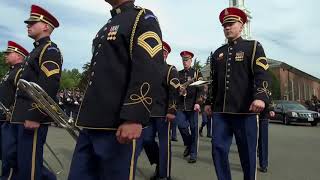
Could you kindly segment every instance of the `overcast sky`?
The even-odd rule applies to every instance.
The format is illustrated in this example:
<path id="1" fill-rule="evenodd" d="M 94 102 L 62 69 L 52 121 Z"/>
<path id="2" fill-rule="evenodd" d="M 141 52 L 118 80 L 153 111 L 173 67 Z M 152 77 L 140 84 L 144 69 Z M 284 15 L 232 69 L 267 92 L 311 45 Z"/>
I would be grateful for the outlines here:
<path id="1" fill-rule="evenodd" d="M 319 15 L 317 11 L 320 6 L 320 1 L 310 0 L 270 0 L 266 1 L 254 0 L 246 0 L 245 5 L 251 12 L 253 18 L 251 24 L 252 37 L 260 42 L 264 47 L 267 57 L 285 62 L 316 77 L 320 78 L 320 24 Z M 110 11 L 111 7 L 103 0 L 12 0 L 1 0 L 0 9 L 1 14 L 0 19 L 0 50 L 5 50 L 8 40 L 12 40 L 21 44 L 31 51 L 33 47 L 33 40 L 27 37 L 26 27 L 23 21 L 29 17 L 30 9 L 30 5 L 35 4 L 40 5 L 54 14 L 60 22 L 61 27 L 57 28 L 51 38 L 59 46 L 63 53 L 64 59 L 64 68 L 70 69 L 75 68 L 81 69 L 82 65 L 91 59 L 91 43 L 98 30 L 107 22 L 110 17 Z M 224 41 L 224 35 L 218 17 L 220 11 L 229 5 L 229 0 L 136 0 L 136 5 L 152 10 L 158 18 L 162 29 L 163 37 L 171 46 L 173 50 L 169 57 L 168 62 L 177 66 L 178 70 L 182 68 L 181 60 L 179 53 L 183 50 L 188 50 L 194 52 L 195 56 L 204 63 L 210 52 L 216 50 Z"/>

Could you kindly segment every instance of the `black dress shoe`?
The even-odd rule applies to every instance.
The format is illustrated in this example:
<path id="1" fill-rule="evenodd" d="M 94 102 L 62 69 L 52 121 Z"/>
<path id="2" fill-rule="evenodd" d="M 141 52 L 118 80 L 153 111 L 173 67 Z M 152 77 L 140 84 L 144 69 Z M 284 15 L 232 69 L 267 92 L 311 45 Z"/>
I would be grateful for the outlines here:
<path id="1" fill-rule="evenodd" d="M 159 178 L 159 166 L 157 165 L 154 173 L 152 177 L 150 177 L 150 180 L 158 180 Z"/>
<path id="2" fill-rule="evenodd" d="M 259 171 L 263 173 L 267 173 L 267 168 L 260 168 Z"/>
<path id="3" fill-rule="evenodd" d="M 178 142 L 177 138 L 172 138 L 171 141 L 173 141 Z"/>
<path id="4" fill-rule="evenodd" d="M 197 160 L 193 158 L 190 158 L 188 161 L 188 163 L 196 163 Z"/>
<path id="5" fill-rule="evenodd" d="M 156 180 L 170 180 L 170 178 L 159 178 Z"/>
<path id="6" fill-rule="evenodd" d="M 154 176 L 150 177 L 150 180 L 158 180 L 158 177 L 157 176 Z"/>
<path id="7" fill-rule="evenodd" d="M 188 147 L 186 147 L 184 151 L 183 156 L 186 157 L 190 155 L 190 148 Z"/>

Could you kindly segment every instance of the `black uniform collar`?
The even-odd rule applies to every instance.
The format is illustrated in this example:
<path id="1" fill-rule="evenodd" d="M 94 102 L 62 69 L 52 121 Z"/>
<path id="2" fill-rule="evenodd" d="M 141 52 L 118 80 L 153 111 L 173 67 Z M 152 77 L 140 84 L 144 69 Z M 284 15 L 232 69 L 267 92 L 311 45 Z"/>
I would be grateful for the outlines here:
<path id="1" fill-rule="evenodd" d="M 240 37 L 232 41 L 229 41 L 228 44 L 230 45 L 234 45 L 244 40 L 243 39 L 240 35 Z"/>
<path id="2" fill-rule="evenodd" d="M 191 66 L 190 68 L 186 70 L 187 69 L 183 69 L 184 72 L 190 72 L 193 68 Z"/>
<path id="3" fill-rule="evenodd" d="M 50 41 L 50 37 L 48 36 L 49 37 L 44 37 L 40 39 L 39 40 L 34 42 L 33 45 L 34 43 L 34 47 L 37 47 Z"/>
<path id="4" fill-rule="evenodd" d="M 10 66 L 10 69 L 14 69 L 16 67 L 22 66 L 24 64 L 22 63 L 18 63 Z"/>
<path id="5" fill-rule="evenodd" d="M 111 12 L 111 16 L 113 17 L 117 15 L 118 14 L 122 13 L 126 11 L 134 8 L 135 6 L 134 7 L 134 2 L 132 1 L 128 1 L 122 4 L 117 7 L 116 7 L 109 12 Z"/>

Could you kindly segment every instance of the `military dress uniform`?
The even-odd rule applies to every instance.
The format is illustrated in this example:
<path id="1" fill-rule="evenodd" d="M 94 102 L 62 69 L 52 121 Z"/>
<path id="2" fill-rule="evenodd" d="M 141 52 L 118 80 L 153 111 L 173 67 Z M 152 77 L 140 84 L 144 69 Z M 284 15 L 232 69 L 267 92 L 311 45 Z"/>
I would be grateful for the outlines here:
<path id="1" fill-rule="evenodd" d="M 273 103 L 266 107 L 264 111 L 260 113 L 259 118 L 259 128 L 258 147 L 258 152 L 260 171 L 263 172 L 267 173 L 268 163 L 268 134 L 269 126 L 270 112 L 273 111 L 274 105 Z"/>
<path id="2" fill-rule="evenodd" d="M 130 121 L 135 121 L 145 126 L 149 124 L 149 119 L 151 110 L 151 106 L 154 100 L 154 93 L 162 86 L 159 80 L 164 72 L 165 65 L 163 60 L 162 43 L 162 37 L 160 28 L 157 19 L 150 10 L 140 8 L 135 6 L 133 1 L 128 1 L 111 10 L 111 19 L 99 31 L 93 41 L 93 55 L 90 68 L 90 77 L 76 122 L 76 126 L 83 128 L 79 135 L 73 156 L 68 180 L 114 179 L 121 180 L 134 179 L 135 170 L 138 151 L 137 150 L 142 144 L 140 138 L 128 144 L 120 144 L 116 138 L 116 132 L 119 126 L 125 122 Z"/>
<path id="3" fill-rule="evenodd" d="M 228 158 L 229 151 L 233 135 L 235 136 L 245 180 L 252 180 L 256 178 L 256 158 L 258 134 L 258 114 L 249 111 L 251 103 L 255 100 L 260 100 L 264 101 L 266 105 L 269 103 L 270 93 L 269 89 L 270 79 L 268 72 L 268 66 L 267 59 L 261 44 L 256 41 L 245 40 L 240 37 L 237 39 L 229 42 L 216 50 L 211 58 L 212 60 L 213 82 L 212 87 L 213 121 L 212 155 L 218 180 L 231 180 L 230 168 Z M 235 8 L 227 8 L 220 13 L 220 20 L 223 25 L 226 23 L 233 23 L 238 21 L 242 23 L 246 23 L 246 15 L 242 10 Z"/>
<path id="4" fill-rule="evenodd" d="M 202 122 L 200 127 L 199 132 L 200 137 L 203 137 L 203 129 L 206 125 L 207 133 L 207 137 L 210 138 L 212 137 L 212 115 L 207 114 L 207 112 L 205 112 L 204 107 L 206 103 L 207 95 L 210 93 L 208 92 L 207 91 L 203 97 L 204 102 L 201 110 Z M 208 91 L 211 86 L 211 84 L 208 85 Z"/>
<path id="5" fill-rule="evenodd" d="M 82 98 L 79 91 L 77 91 L 73 94 L 73 98 L 74 104 L 73 102 L 72 118 L 75 119 L 76 119 L 76 117 L 78 113 L 82 99 Z"/>
<path id="6" fill-rule="evenodd" d="M 43 147 L 46 141 L 48 126 L 53 120 L 41 109 L 40 105 L 36 103 L 24 92 L 18 88 L 16 94 L 12 117 L 10 121 L 11 123 L 18 124 L 17 145 L 17 169 L 13 171 L 12 178 L 17 179 L 26 179 L 24 180 L 33 179 L 56 179 L 55 175 L 47 170 L 43 165 Z M 61 74 L 62 62 L 62 55 L 56 44 L 51 41 L 49 37 L 44 37 L 33 42 L 34 48 L 27 58 L 24 66 L 22 70 L 20 78 L 38 84 L 54 100 L 58 91 Z M 25 21 L 25 23 L 30 24 L 38 22 L 44 22 L 55 28 L 59 26 L 57 19 L 47 11 L 40 7 L 32 4 L 30 18 Z M 27 129 L 23 126 L 26 120 L 34 121 L 40 123 L 40 127 L 36 129 Z"/>
<path id="7" fill-rule="evenodd" d="M 2 125 L 0 131 L 1 152 L 2 166 L 2 172 L 1 179 L 5 179 L 9 177 L 11 168 L 16 167 L 16 135 L 17 129 L 16 125 L 8 123 L 9 119 L 4 113 L 0 120 Z M 12 110 L 12 108 L 14 101 L 17 85 L 22 68 L 23 62 L 12 65 L 9 70 L 2 79 L 0 85 L 0 101 L 4 106 L 10 110 Z M 20 45 L 12 41 L 8 41 L 8 49 L 4 52 L 8 54 L 11 53 L 16 53 L 20 54 L 24 58 L 29 55 L 28 51 Z"/>
<path id="8" fill-rule="evenodd" d="M 164 91 L 157 91 L 157 97 L 152 108 L 150 122 L 151 123 L 148 127 L 143 130 L 143 146 L 147 156 L 151 165 L 156 164 L 157 165 L 155 174 L 153 178 L 156 179 L 158 178 L 163 179 L 171 179 L 171 136 L 170 132 L 171 128 L 171 122 L 166 120 L 166 114 L 176 114 L 176 100 L 178 95 L 178 91 L 180 84 L 178 77 L 178 72 L 175 66 L 167 64 L 166 72 L 161 79 L 163 88 L 160 89 Z M 171 52 L 170 46 L 165 42 L 163 42 L 164 51 Z M 159 142 L 159 147 L 155 139 L 156 134 L 158 134 Z"/>
<path id="9" fill-rule="evenodd" d="M 57 95 L 58 104 L 60 108 L 64 111 L 65 111 L 64 98 L 64 94 L 62 89 Z"/>
<path id="10" fill-rule="evenodd" d="M 203 93 L 202 89 L 198 87 L 194 87 L 188 86 L 186 90 L 187 90 L 186 96 L 180 95 L 177 100 L 177 110 L 178 108 L 176 119 L 180 133 L 186 147 L 184 154 L 185 157 L 190 155 L 189 163 L 193 163 L 197 160 L 198 146 L 198 119 L 199 113 L 194 111 L 194 104 L 202 104 L 199 100 Z M 178 76 L 179 74 L 179 80 L 182 85 L 188 81 L 191 80 L 195 81 L 203 79 L 201 72 L 191 67 L 187 70 L 183 69 L 184 70 L 179 71 Z M 193 53 L 186 51 L 184 51 L 180 54 L 182 58 L 193 58 Z"/>
<path id="11" fill-rule="evenodd" d="M 64 95 L 63 102 L 65 106 L 65 110 L 66 114 L 70 119 L 71 117 L 72 113 L 73 115 L 72 111 L 72 107 L 74 102 L 72 96 L 71 91 L 69 90 L 67 90 Z"/>
<path id="12" fill-rule="evenodd" d="M 202 121 L 201 126 L 199 132 L 199 133 L 201 137 L 203 136 L 202 132 L 204 127 L 206 126 L 207 128 L 207 134 L 206 136 L 210 138 L 212 137 L 212 116 L 207 115 L 207 113 L 202 111 L 201 115 L 202 117 Z"/>
<path id="13" fill-rule="evenodd" d="M 72 119 L 75 119 L 77 115 L 76 112 L 77 114 L 77 109 L 79 106 L 79 101 L 78 103 L 77 99 L 74 89 L 71 94 L 71 100 L 72 98 L 71 102 L 72 102 L 70 106 L 71 107 L 71 111 L 70 116 Z"/>

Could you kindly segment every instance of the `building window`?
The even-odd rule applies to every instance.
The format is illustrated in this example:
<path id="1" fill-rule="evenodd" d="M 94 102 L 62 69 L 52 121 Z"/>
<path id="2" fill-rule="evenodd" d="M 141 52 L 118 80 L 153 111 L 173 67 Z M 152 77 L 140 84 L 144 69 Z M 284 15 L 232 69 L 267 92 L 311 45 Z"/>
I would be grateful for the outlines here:
<path id="1" fill-rule="evenodd" d="M 302 84 L 298 83 L 298 98 L 300 102 L 302 102 L 301 99 L 301 85 Z"/>
<path id="2" fill-rule="evenodd" d="M 300 97 L 299 92 L 300 94 L 299 89 L 299 85 L 298 80 L 295 80 L 294 86 L 292 87 L 294 87 L 293 91 L 294 89 L 294 100 L 300 100 Z"/>
<path id="3" fill-rule="evenodd" d="M 309 100 L 310 98 L 310 86 L 308 84 L 306 87 L 306 100 Z"/>
<path id="4" fill-rule="evenodd" d="M 307 100 L 307 88 L 305 83 L 305 81 L 303 85 L 304 95 L 304 100 Z"/>
<path id="5" fill-rule="evenodd" d="M 289 96 L 289 100 L 295 101 L 294 100 L 294 87 L 293 80 L 289 80 L 288 91 Z"/>

